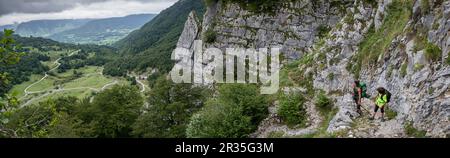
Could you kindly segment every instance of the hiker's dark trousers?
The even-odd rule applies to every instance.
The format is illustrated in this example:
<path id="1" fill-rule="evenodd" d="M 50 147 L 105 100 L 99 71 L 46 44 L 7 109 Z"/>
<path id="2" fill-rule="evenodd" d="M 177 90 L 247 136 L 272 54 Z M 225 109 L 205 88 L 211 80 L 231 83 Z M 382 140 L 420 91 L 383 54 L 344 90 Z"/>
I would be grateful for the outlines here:
<path id="1" fill-rule="evenodd" d="M 384 107 L 386 106 L 382 106 L 382 108 L 379 108 L 379 106 L 375 105 L 374 113 L 375 111 L 375 113 L 379 110 L 377 109 L 381 109 L 381 113 L 384 113 L 385 112 Z"/>
<path id="2" fill-rule="evenodd" d="M 354 102 L 356 103 L 358 111 L 359 110 L 361 110 L 361 106 L 358 101 L 359 101 L 359 99 L 354 97 L 353 98 Z"/>

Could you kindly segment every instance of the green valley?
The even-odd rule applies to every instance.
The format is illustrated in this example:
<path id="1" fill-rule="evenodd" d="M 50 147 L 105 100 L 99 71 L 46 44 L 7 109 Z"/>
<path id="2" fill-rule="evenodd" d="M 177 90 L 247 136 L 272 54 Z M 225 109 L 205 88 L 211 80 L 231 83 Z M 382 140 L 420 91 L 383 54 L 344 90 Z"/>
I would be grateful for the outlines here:
<path id="1" fill-rule="evenodd" d="M 52 41 L 48 41 L 40 38 L 32 38 L 13 36 L 23 46 L 24 55 L 20 61 L 20 67 L 8 67 L 2 68 L 19 78 L 23 78 L 23 80 L 19 80 L 12 78 L 13 84 L 2 88 L 2 92 L 6 90 L 8 95 L 18 98 L 21 107 L 38 103 L 46 100 L 63 96 L 71 96 L 81 99 L 88 98 L 97 93 L 116 85 L 129 85 L 132 83 L 127 78 L 121 77 L 112 77 L 103 74 L 103 63 L 117 58 L 115 54 L 115 50 L 111 48 L 91 45 L 73 45 L 60 43 Z M 28 57 L 39 57 L 28 60 Z M 41 69 L 35 70 L 35 67 L 42 67 Z M 23 70 L 21 73 L 14 73 L 18 71 Z M 32 47 L 38 45 L 38 47 Z"/>

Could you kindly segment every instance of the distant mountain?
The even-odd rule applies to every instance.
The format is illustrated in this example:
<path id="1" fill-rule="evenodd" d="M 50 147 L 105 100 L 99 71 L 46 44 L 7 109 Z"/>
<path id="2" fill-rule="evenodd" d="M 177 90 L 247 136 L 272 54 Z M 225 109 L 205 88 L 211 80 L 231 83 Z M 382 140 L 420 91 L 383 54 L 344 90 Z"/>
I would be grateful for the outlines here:
<path id="1" fill-rule="evenodd" d="M 48 37 L 54 34 L 68 30 L 80 27 L 90 21 L 89 19 L 65 19 L 63 20 L 38 20 L 27 22 L 22 23 L 18 25 L 16 29 L 16 33 L 22 36 L 26 37 L 30 36 L 39 37 Z"/>
<path id="2" fill-rule="evenodd" d="M 146 23 L 152 20 L 156 15 L 154 14 L 141 14 L 137 15 L 132 15 L 124 17 L 107 18 L 107 19 L 92 20 L 81 26 L 70 30 L 67 30 L 50 36 L 48 37 L 57 41 L 69 43 L 77 43 L 84 44 L 88 43 L 97 44 L 102 44 L 104 45 L 111 44 L 121 39 L 126 36 L 134 30 L 138 29 Z"/>
<path id="3" fill-rule="evenodd" d="M 13 25 L 15 24 L 11 25 L 8 25 L 0 26 L 0 32 L 1 32 L 5 29 L 10 29 L 15 30 L 17 26 L 18 25 Z"/>
<path id="4" fill-rule="evenodd" d="M 110 70 L 113 71 L 121 71 L 122 73 L 126 70 L 135 69 L 145 69 L 149 67 L 156 68 L 162 71 L 166 71 L 170 69 L 172 65 L 170 58 L 171 53 L 176 46 L 179 37 L 183 29 L 188 16 L 191 11 L 196 11 L 198 16 L 202 16 L 206 9 L 203 0 L 181 0 L 162 12 L 151 21 L 138 30 L 134 31 L 129 35 L 116 43 L 112 46 L 119 48 L 124 57 L 121 60 L 111 64 L 109 68 L 117 70 Z"/>
<path id="5" fill-rule="evenodd" d="M 157 15 L 153 14 L 138 14 L 136 15 L 131 15 L 123 17 L 117 17 L 101 19 L 74 19 L 52 20 L 38 20 L 26 22 L 14 25 L 8 25 L 0 26 L 0 30 L 7 29 L 13 29 L 19 35 L 25 37 L 30 37 L 28 36 L 49 38 L 60 42 L 80 44 L 95 44 L 108 45 L 118 41 L 133 31 L 140 28 L 146 23 L 152 20 Z"/>

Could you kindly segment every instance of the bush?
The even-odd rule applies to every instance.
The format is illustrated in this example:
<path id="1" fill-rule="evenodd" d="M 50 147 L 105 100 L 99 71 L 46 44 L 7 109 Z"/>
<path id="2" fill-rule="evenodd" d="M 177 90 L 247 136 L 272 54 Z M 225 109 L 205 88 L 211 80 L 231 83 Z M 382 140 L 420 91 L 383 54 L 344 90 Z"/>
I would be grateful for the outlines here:
<path id="1" fill-rule="evenodd" d="M 205 32 L 204 41 L 207 43 L 213 43 L 215 42 L 217 37 L 217 33 L 215 32 L 211 29 L 210 29 Z"/>
<path id="2" fill-rule="evenodd" d="M 421 10 L 423 14 L 424 14 L 428 13 L 430 9 L 430 5 L 429 0 L 421 0 L 420 5 Z"/>
<path id="3" fill-rule="evenodd" d="M 316 107 L 322 115 L 322 116 L 326 116 L 332 109 L 333 108 L 333 104 L 331 100 L 326 96 L 325 92 L 321 91 L 317 97 L 315 103 Z"/>
<path id="4" fill-rule="evenodd" d="M 332 79 L 333 81 L 335 77 L 334 73 L 329 73 L 327 76 L 328 80 L 332 81 Z"/>
<path id="5" fill-rule="evenodd" d="M 325 25 L 320 25 L 317 29 L 317 35 L 321 38 L 325 37 L 330 31 L 331 29 L 329 26 Z"/>
<path id="6" fill-rule="evenodd" d="M 282 137 L 286 134 L 282 131 L 272 131 L 274 132 L 270 132 L 267 137 L 270 138 L 284 138 Z"/>
<path id="7" fill-rule="evenodd" d="M 392 120 L 393 119 L 397 116 L 397 112 L 389 108 L 387 108 L 385 112 L 385 114 L 388 120 Z"/>
<path id="8" fill-rule="evenodd" d="M 346 23 L 350 25 L 353 25 L 355 21 L 354 22 L 355 18 L 354 20 L 353 16 L 346 16 L 344 19 L 344 23 Z"/>
<path id="9" fill-rule="evenodd" d="M 269 102 L 267 96 L 260 94 L 260 90 L 258 86 L 254 85 L 232 84 L 227 84 L 219 86 L 219 93 L 218 100 L 235 105 L 242 109 L 243 115 L 251 117 L 253 127 L 256 128 L 263 119 L 267 117 L 269 112 L 268 109 Z"/>
<path id="10" fill-rule="evenodd" d="M 426 131 L 416 129 L 413 125 L 413 122 L 407 122 L 404 127 L 406 135 L 412 137 L 418 138 L 422 138 L 426 136 Z"/>
<path id="11" fill-rule="evenodd" d="M 299 94 L 281 94 L 279 99 L 280 101 L 280 106 L 278 110 L 278 114 L 281 118 L 288 126 L 292 127 L 297 125 L 302 126 L 306 126 L 307 116 L 306 110 L 304 106 L 305 99 Z"/>
<path id="12" fill-rule="evenodd" d="M 407 74 L 407 70 L 408 62 L 406 62 L 402 64 L 400 71 L 400 75 L 403 77 L 405 77 Z"/>
<path id="13" fill-rule="evenodd" d="M 442 51 L 439 47 L 431 43 L 429 43 L 426 45 L 425 52 L 425 57 L 431 62 L 435 62 L 440 60 L 441 59 Z"/>
<path id="14" fill-rule="evenodd" d="M 249 134 L 254 131 L 262 120 L 268 116 L 268 108 L 269 102 L 266 96 L 261 95 L 258 86 L 254 85 L 234 84 L 227 84 L 225 85 L 221 85 L 218 89 L 218 96 L 207 101 L 206 105 L 192 117 L 186 130 L 187 137 L 200 138 L 243 138 L 248 137 Z"/>
<path id="15" fill-rule="evenodd" d="M 416 72 L 422 70 L 425 66 L 421 64 L 415 64 L 414 67 L 414 71 Z"/>
<path id="16" fill-rule="evenodd" d="M 413 52 L 416 53 L 421 50 L 425 49 L 426 45 L 427 45 L 428 41 L 423 35 L 419 35 L 415 37 L 414 42 L 415 43 L 413 48 Z"/>
<path id="17" fill-rule="evenodd" d="M 219 101 L 213 100 L 206 103 L 205 107 L 198 113 L 193 116 L 186 130 L 186 134 L 188 138 L 246 138 L 253 130 L 251 123 L 251 118 L 242 114 L 242 109 L 234 105 L 229 104 Z"/>

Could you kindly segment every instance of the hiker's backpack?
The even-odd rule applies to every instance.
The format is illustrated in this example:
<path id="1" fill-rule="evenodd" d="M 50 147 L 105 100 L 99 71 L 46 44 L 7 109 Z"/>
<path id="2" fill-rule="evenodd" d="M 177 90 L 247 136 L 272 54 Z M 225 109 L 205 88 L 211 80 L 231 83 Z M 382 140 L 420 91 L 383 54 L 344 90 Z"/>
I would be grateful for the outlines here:
<path id="1" fill-rule="evenodd" d="M 391 99 L 391 94 L 392 96 L 391 92 L 390 92 L 387 90 L 385 90 L 386 92 L 387 103 L 389 103 Z"/>
<path id="2" fill-rule="evenodd" d="M 360 89 L 361 87 L 361 92 L 362 98 L 370 98 L 370 97 L 367 93 L 367 85 L 365 83 L 361 82 L 359 86 Z"/>

